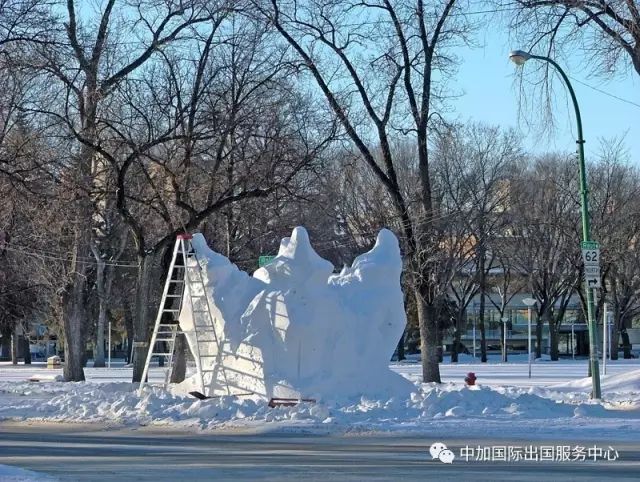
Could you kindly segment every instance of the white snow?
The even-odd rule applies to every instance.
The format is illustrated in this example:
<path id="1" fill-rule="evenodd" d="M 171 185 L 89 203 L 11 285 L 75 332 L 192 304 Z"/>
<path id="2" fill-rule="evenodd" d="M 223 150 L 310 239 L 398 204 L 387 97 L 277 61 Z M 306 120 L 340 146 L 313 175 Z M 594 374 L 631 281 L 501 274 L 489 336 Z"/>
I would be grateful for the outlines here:
<path id="1" fill-rule="evenodd" d="M 333 402 L 363 396 L 374 398 L 407 397 L 415 387 L 388 368 L 388 363 L 406 323 L 400 280 L 402 262 L 397 238 L 386 229 L 380 232 L 372 250 L 359 256 L 338 275 L 333 275 L 333 265 L 314 252 L 305 228 L 295 227 L 290 238 L 282 239 L 277 257 L 268 265 L 257 270 L 252 277 L 241 271 L 225 257 L 209 249 L 202 235 L 195 234 L 192 242 L 204 272 L 205 289 L 214 317 L 213 324 L 206 314 L 206 300 L 196 286 L 184 298 L 180 321 L 196 361 L 201 364 L 204 374 L 204 387 L 194 375 L 176 389 L 182 393 L 198 390 L 210 395 L 227 395 L 252 394 L 267 400 L 273 397 L 308 398 Z M 195 264 L 189 268 L 191 279 L 197 276 Z M 204 327 L 198 334 L 197 345 L 194 327 Z M 191 296 L 199 296 L 191 310 Z"/>
<path id="2" fill-rule="evenodd" d="M 26 370 L 0 365 L 0 419 L 24 421 L 90 422 L 124 425 L 158 425 L 202 430 L 243 428 L 280 430 L 337 432 L 386 431 L 414 432 L 430 434 L 440 431 L 453 436 L 525 434 L 529 436 L 568 437 L 606 436 L 612 440 L 637 438 L 640 427 L 640 365 L 637 360 L 622 360 L 609 366 L 612 374 L 603 378 L 604 403 L 589 400 L 589 381 L 582 378 L 586 370 L 586 361 L 543 362 L 534 365 L 535 382 L 528 381 L 526 364 L 442 364 L 444 384 L 415 384 L 415 393 L 408 397 L 356 397 L 340 403 L 324 401 L 315 404 L 303 403 L 294 407 L 269 408 L 264 400 L 238 396 L 228 396 L 200 401 L 149 386 L 141 398 L 137 396 L 136 386 L 125 381 L 132 374 L 130 369 L 87 369 L 88 382 L 76 383 L 47 382 L 33 383 L 19 380 L 15 373 L 24 373 L 22 380 L 34 373 L 34 366 Z M 413 380 L 421 372 L 418 363 L 391 366 Z M 462 380 L 468 370 L 478 374 L 478 387 L 465 387 Z M 160 372 L 154 368 L 152 374 L 156 377 Z M 569 381 L 580 376 L 578 382 Z"/>
<path id="3" fill-rule="evenodd" d="M 33 482 L 37 481 L 48 482 L 52 482 L 59 479 L 53 478 L 43 473 L 31 471 L 12 466 L 4 465 L 0 464 L 0 481 L 5 482 Z"/>

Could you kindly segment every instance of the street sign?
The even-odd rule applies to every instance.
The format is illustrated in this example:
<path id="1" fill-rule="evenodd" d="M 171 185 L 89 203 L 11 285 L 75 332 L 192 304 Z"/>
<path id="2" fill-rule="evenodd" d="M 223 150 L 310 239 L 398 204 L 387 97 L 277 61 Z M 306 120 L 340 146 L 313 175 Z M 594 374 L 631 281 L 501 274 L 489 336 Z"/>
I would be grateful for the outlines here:
<path id="1" fill-rule="evenodd" d="M 597 276 L 585 275 L 585 281 L 589 289 L 597 289 L 601 288 L 601 281 L 600 276 Z"/>
<path id="2" fill-rule="evenodd" d="M 583 261 L 585 266 L 599 266 L 600 256 L 600 249 L 598 243 L 592 242 L 582 242 L 582 253 Z"/>
<path id="3" fill-rule="evenodd" d="M 588 289 L 594 289 L 601 288 L 600 263 L 600 248 L 598 243 L 594 241 L 588 241 L 581 244 L 584 269 L 585 282 Z"/>
<path id="4" fill-rule="evenodd" d="M 600 267 L 598 266 L 594 266 L 588 265 L 584 267 L 585 275 L 590 276 L 588 275 L 595 276 L 600 276 Z"/>

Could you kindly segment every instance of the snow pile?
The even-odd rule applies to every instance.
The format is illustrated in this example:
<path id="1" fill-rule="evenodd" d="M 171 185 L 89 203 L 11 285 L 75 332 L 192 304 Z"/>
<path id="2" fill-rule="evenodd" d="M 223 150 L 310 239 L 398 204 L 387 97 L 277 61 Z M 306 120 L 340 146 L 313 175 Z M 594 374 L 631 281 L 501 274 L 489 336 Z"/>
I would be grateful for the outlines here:
<path id="1" fill-rule="evenodd" d="M 611 375 L 602 377 L 601 385 L 602 391 L 606 394 L 607 392 L 626 393 L 634 393 L 640 395 L 640 369 L 614 375 Z M 592 383 L 591 377 L 581 379 L 554 385 L 551 388 L 555 390 L 572 391 L 591 391 Z"/>
<path id="2" fill-rule="evenodd" d="M 12 466 L 4 465 L 0 464 L 0 480 L 4 482 L 33 482 L 38 481 L 47 482 L 51 481 L 51 482 L 59 480 L 42 473 L 27 470 Z"/>
<path id="3" fill-rule="evenodd" d="M 310 398 L 327 401 L 348 400 L 365 396 L 372 398 L 406 397 L 416 388 L 405 379 L 389 369 L 388 362 L 406 324 L 400 278 L 402 263 L 397 239 L 390 231 L 382 229 L 372 250 L 356 258 L 351 267 L 345 267 L 340 274 L 333 275 L 333 265 L 314 252 L 305 228 L 296 227 L 290 237 L 282 240 L 277 257 L 268 265 L 257 270 L 252 277 L 241 271 L 225 257 L 209 249 L 202 235 L 195 234 L 192 242 L 204 272 L 205 293 L 214 316 L 213 323 L 206 314 L 206 300 L 201 292 L 186 293 L 179 322 L 195 358 L 204 372 L 204 388 L 195 376 L 182 383 L 182 391 L 203 390 L 208 395 L 241 395 L 252 394 L 268 399 L 273 397 Z M 198 275 L 193 265 L 189 270 L 192 278 Z M 189 304 L 193 295 L 194 309 Z"/>
<path id="4" fill-rule="evenodd" d="M 302 403 L 292 407 L 269 408 L 266 401 L 249 397 L 223 396 L 202 401 L 168 392 L 156 387 L 147 387 L 142 397 L 138 397 L 135 386 L 128 383 L 41 383 L 36 385 L 24 382 L 0 382 L 0 420 L 5 419 L 28 421 L 91 422 L 131 425 L 165 425 L 211 429 L 223 427 L 258 427 L 268 423 L 275 427 L 319 428 L 328 431 L 381 430 L 429 431 L 434 423 L 472 420 L 479 428 L 488 423 L 530 422 L 534 424 L 548 424 L 551 419 L 560 424 L 570 425 L 578 420 L 610 419 L 633 430 L 640 428 L 640 410 L 616 410 L 613 406 L 584 401 L 557 401 L 540 395 L 541 389 L 472 387 L 457 384 L 427 385 L 407 398 L 391 397 L 376 399 L 361 397 L 348 403 L 325 402 L 313 403 Z M 460 427 L 466 431 L 471 425 L 462 422 Z"/>

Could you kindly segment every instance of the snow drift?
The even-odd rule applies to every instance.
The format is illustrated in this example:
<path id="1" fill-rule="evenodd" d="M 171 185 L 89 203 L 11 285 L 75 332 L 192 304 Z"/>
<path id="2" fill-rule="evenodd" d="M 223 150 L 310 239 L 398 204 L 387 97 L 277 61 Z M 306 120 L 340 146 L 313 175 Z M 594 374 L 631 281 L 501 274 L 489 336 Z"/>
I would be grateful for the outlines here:
<path id="1" fill-rule="evenodd" d="M 363 396 L 376 397 L 407 396 L 416 387 L 388 368 L 388 362 L 405 327 L 406 319 L 400 282 L 402 263 L 397 238 L 387 229 L 380 230 L 374 247 L 368 252 L 357 257 L 351 267 L 345 267 L 340 274 L 333 274 L 333 265 L 314 252 L 305 228 L 295 227 L 290 238 L 282 239 L 277 257 L 268 265 L 255 271 L 252 277 L 241 271 L 224 256 L 209 249 L 202 235 L 194 235 L 192 242 L 203 271 L 205 289 L 213 315 L 211 320 L 197 299 L 192 309 L 186 292 L 179 321 L 196 361 L 200 363 L 204 374 L 204 390 L 207 395 L 257 395 L 263 397 L 311 398 L 337 401 Z M 194 376 L 184 382 L 180 388 L 188 391 L 201 388 L 199 379 Z"/>

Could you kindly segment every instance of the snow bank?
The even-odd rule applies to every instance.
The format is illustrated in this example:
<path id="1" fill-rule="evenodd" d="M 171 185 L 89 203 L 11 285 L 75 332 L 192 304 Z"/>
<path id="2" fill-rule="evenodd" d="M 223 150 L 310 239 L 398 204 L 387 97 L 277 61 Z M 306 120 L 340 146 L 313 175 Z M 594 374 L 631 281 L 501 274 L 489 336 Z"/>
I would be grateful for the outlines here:
<path id="1" fill-rule="evenodd" d="M 194 235 L 193 244 L 204 272 L 205 290 L 215 318 L 213 324 L 204 312 L 205 297 L 197 299 L 192 311 L 189 302 L 190 293 L 186 293 L 180 323 L 196 360 L 201 363 L 205 378 L 203 388 L 196 376 L 189 379 L 179 387 L 184 393 L 196 389 L 210 395 L 254 394 L 267 400 L 273 397 L 310 398 L 328 401 L 349 400 L 363 396 L 371 398 L 407 397 L 415 387 L 405 379 L 389 369 L 388 362 L 406 324 L 400 278 L 402 263 L 397 238 L 386 228 L 380 232 L 372 250 L 357 257 L 351 267 L 345 267 L 340 274 L 333 275 L 333 265 L 314 252 L 305 228 L 296 227 L 290 237 L 282 240 L 277 257 L 268 265 L 257 270 L 252 277 L 241 271 L 225 257 L 209 249 L 202 235 Z M 201 327 L 197 345 L 194 327 Z M 194 265 L 190 268 L 192 277 L 197 275 Z"/>
<path id="2" fill-rule="evenodd" d="M 48 482 L 59 480 L 42 473 L 27 470 L 12 466 L 4 465 L 0 464 L 0 480 L 4 482 L 33 482 L 37 481 Z"/>
<path id="3" fill-rule="evenodd" d="M 638 369 L 619 374 L 604 376 L 601 379 L 601 386 L 603 393 L 611 392 L 622 393 L 633 393 L 640 394 L 640 369 Z M 573 381 L 554 385 L 550 388 L 557 390 L 561 390 L 574 391 L 578 390 L 583 391 L 591 391 L 592 385 L 591 376 Z"/>
<path id="4" fill-rule="evenodd" d="M 390 397 L 377 399 L 362 397 L 347 403 L 325 402 L 300 404 L 293 407 L 269 408 L 266 401 L 247 397 L 227 396 L 201 401 L 165 391 L 157 387 L 147 387 L 142 397 L 138 396 L 135 385 L 128 383 L 31 383 L 0 382 L 0 419 L 28 421 L 87 422 L 130 425 L 165 425 L 211 429 L 223 427 L 264 427 L 265 423 L 275 428 L 285 426 L 288 430 L 318 428 L 324 431 L 396 430 L 428 432 L 434 423 L 457 421 L 459 429 L 464 433 L 469 427 L 492 423 L 531 422 L 534 426 L 538 423 L 571 425 L 580 420 L 612 419 L 618 425 L 637 430 L 640 426 L 640 410 L 618 410 L 613 406 L 586 401 L 556 400 L 545 397 L 546 391 L 536 388 L 524 389 L 513 387 L 469 387 L 459 384 L 426 385 L 406 398 Z"/>

